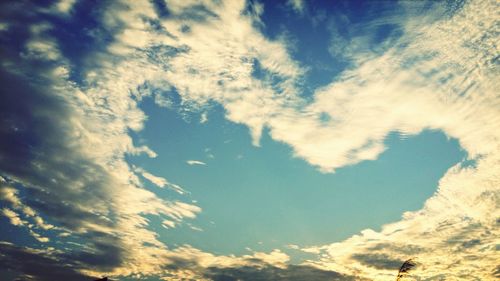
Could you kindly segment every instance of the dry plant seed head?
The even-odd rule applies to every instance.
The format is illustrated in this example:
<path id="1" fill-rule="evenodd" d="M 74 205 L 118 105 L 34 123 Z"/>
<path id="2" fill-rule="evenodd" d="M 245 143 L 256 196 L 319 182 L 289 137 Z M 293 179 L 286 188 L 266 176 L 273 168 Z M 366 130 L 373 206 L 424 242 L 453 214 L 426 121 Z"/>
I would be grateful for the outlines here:
<path id="1" fill-rule="evenodd" d="M 397 281 L 403 280 L 404 277 L 408 275 L 409 271 L 411 271 L 416 266 L 416 262 L 412 259 L 408 259 L 403 263 L 398 272 L 398 274 L 396 280 Z"/>

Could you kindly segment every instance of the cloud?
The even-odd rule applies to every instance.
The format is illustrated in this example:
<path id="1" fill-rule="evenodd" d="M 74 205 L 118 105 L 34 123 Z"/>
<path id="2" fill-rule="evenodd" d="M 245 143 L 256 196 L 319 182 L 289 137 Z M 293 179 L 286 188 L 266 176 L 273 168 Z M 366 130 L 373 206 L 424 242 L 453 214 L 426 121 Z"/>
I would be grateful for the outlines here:
<path id="1" fill-rule="evenodd" d="M 51 40 L 43 39 L 39 38 L 35 38 L 29 41 L 28 41 L 25 47 L 25 52 L 21 54 L 29 59 L 45 60 L 50 61 L 55 61 L 61 59 L 61 55 L 58 51 L 58 47 L 55 41 Z"/>
<path id="2" fill-rule="evenodd" d="M 231 280 L 253 280 L 257 281 L 262 280 L 281 280 L 285 281 L 304 280 L 316 281 L 323 280 L 336 280 L 340 281 L 355 280 L 360 280 L 353 277 L 340 274 L 336 272 L 326 270 L 322 270 L 314 267 L 301 265 L 290 265 L 285 268 L 281 268 L 272 266 L 255 267 L 249 266 L 222 268 L 214 267 L 208 268 L 204 276 L 214 281 Z"/>
<path id="3" fill-rule="evenodd" d="M 166 179 L 164 178 L 155 176 L 147 172 L 141 172 L 142 176 L 147 179 L 154 184 L 160 187 L 163 187 L 168 183 Z"/>
<path id="4" fill-rule="evenodd" d="M 9 219 L 10 223 L 15 226 L 21 227 L 25 227 L 30 235 L 39 242 L 45 243 L 50 241 L 50 239 L 41 235 L 33 230 L 34 229 L 34 225 L 30 223 L 26 220 L 21 219 L 20 215 L 14 211 L 8 208 L 3 208 L 0 213 L 4 216 Z M 45 226 L 42 219 L 41 218 L 37 216 L 35 220 L 38 225 L 38 226 L 42 226 L 45 230 L 49 229 L 53 226 L 49 225 L 47 227 L 43 227 Z"/>
<path id="5" fill-rule="evenodd" d="M 80 85 L 70 79 L 70 73 L 76 71 L 60 45 L 59 39 L 52 34 L 52 24 L 45 22 L 35 13 L 46 7 L 28 3 L 12 5 L 3 3 L 1 9 L 11 11 L 9 18 L 12 32 L 20 32 L 19 45 L 2 46 L 0 77 L 2 88 L 0 143 L 0 173 L 2 177 L 2 199 L 13 207 L 4 211 L 14 223 L 27 226 L 31 235 L 43 243 L 49 241 L 33 231 L 32 225 L 46 231 L 48 237 L 58 237 L 57 248 L 70 249 L 64 255 L 69 264 L 78 274 L 95 275 L 106 273 L 117 275 L 140 271 L 145 274 L 155 271 L 162 262 L 161 257 L 155 261 L 150 257 L 166 255 L 167 247 L 159 241 L 156 233 L 148 229 L 147 215 L 168 218 L 177 222 L 194 217 L 202 210 L 193 204 L 160 198 L 143 187 L 125 160 L 125 154 L 145 153 L 154 156 L 154 152 L 146 147 L 135 147 L 127 130 L 140 130 L 146 117 L 139 109 L 129 90 L 136 82 L 129 76 L 124 76 L 125 84 L 116 83 L 116 77 L 128 72 L 129 68 L 114 67 L 108 72 L 106 68 L 114 64 L 115 57 L 99 60 L 99 75 L 93 75 L 94 58 L 89 57 L 88 75 Z M 37 276 L 51 275 L 50 272 L 34 272 L 29 268 L 18 265 L 16 270 Z M 30 257 L 38 255 L 45 261 L 44 253 L 37 250 L 30 252 Z M 8 258 L 11 264 L 21 255 L 13 255 Z M 76 240 L 85 246 L 78 247 L 71 243 Z M 39 270 L 51 270 L 50 266 L 44 266 Z M 34 14 L 30 17 L 25 15 L 26 11 Z M 21 258 L 16 263 L 25 263 Z"/>
<path id="6" fill-rule="evenodd" d="M 174 221 L 166 220 L 165 219 L 162 223 L 162 226 L 166 228 L 174 228 L 176 224 L 175 223 Z"/>
<path id="7" fill-rule="evenodd" d="M 11 205 L 13 209 L 17 210 L 21 212 L 25 215 L 26 219 L 31 219 L 36 225 L 30 225 L 30 229 L 35 226 L 44 230 L 52 229 L 55 227 L 52 225 L 44 222 L 44 220 L 30 207 L 25 205 L 18 196 L 18 192 L 17 189 L 8 186 L 6 180 L 0 177 L 0 200 L 3 200 Z"/>
<path id="8" fill-rule="evenodd" d="M 494 10 L 494 3 L 473 1 L 453 10 L 444 3 L 434 3 L 427 13 L 380 20 L 375 26 L 391 23 L 402 33 L 389 37 L 386 45 L 374 50 L 354 48 L 342 51 L 354 62 L 354 67 L 330 84 L 316 91 L 310 102 L 300 99 L 299 81 L 304 72 L 289 56 L 284 42 L 269 41 L 250 26 L 251 18 L 239 16 L 244 6 L 237 2 L 214 6 L 209 3 L 203 7 L 213 12 L 191 21 L 177 21 L 188 5 L 172 4 L 173 18 L 162 20 L 162 24 L 175 38 L 165 38 L 163 42 L 187 50 L 180 55 L 169 56 L 168 64 L 159 64 L 168 69 L 164 78 L 178 93 L 186 105 L 196 109 L 214 101 L 225 107 L 227 119 L 248 126 L 254 143 L 258 145 L 262 129 L 267 126 L 271 138 L 289 145 L 296 155 L 325 172 L 333 172 L 337 169 L 369 160 L 374 160 L 387 149 L 384 144 L 385 139 L 392 131 L 411 136 L 428 129 L 442 130 L 449 136 L 458 140 L 476 166 L 470 168 L 464 163 L 451 168 L 440 182 L 438 191 L 419 212 L 405 214 L 401 221 L 384 227 L 380 233 L 368 230 L 337 244 L 306 248 L 309 253 L 321 253 L 317 260 L 311 260 L 308 264 L 343 273 L 377 280 L 388 278 L 395 273 L 386 264 L 407 259 L 408 255 L 419 254 L 425 262 L 418 273 L 427 278 L 440 276 L 439 270 L 450 276 L 457 276 L 462 269 L 471 275 L 474 268 L 494 268 L 491 262 L 478 259 L 479 253 L 471 246 L 468 259 L 457 252 L 455 257 L 446 256 L 449 245 L 445 241 L 461 232 L 464 226 L 475 226 L 469 232 L 482 233 L 490 238 L 481 241 L 484 251 L 492 255 L 496 207 L 498 198 L 497 179 L 494 175 L 499 169 L 497 158 L 499 118 L 496 76 L 494 32 L 495 18 L 489 11 Z M 390 246 L 367 255 L 367 251 L 385 242 Z M 265 74 L 261 79 L 252 76 L 257 64 Z M 447 231 L 441 236 L 430 238 L 443 225 L 448 225 Z M 426 255 L 424 251 L 448 257 L 445 261 Z M 359 46 L 371 38 L 361 36 Z M 182 25 L 189 25 L 189 32 L 182 32 Z M 452 266 L 462 259 L 460 270 Z M 265 78 L 275 77 L 278 84 Z M 160 39 L 148 38 L 150 44 Z"/>
<path id="9" fill-rule="evenodd" d="M 250 255 L 244 255 L 240 257 L 228 256 L 215 256 L 211 254 L 202 252 L 187 245 L 173 251 L 169 257 L 169 262 L 165 264 L 166 274 L 163 280 L 181 280 L 185 279 L 208 280 L 313 280 L 360 280 L 353 277 L 345 275 L 332 271 L 319 269 L 312 266 L 302 265 L 286 265 L 290 258 L 285 254 L 277 249 L 269 253 L 255 252 Z"/>
<path id="10" fill-rule="evenodd" d="M 367 253 L 363 254 L 354 254 L 351 258 L 360 262 L 368 266 L 377 268 L 378 269 L 387 269 L 396 272 L 400 267 L 404 261 L 398 260 L 393 259 L 386 255 L 382 254 L 372 254 Z"/>
<path id="11" fill-rule="evenodd" d="M 60 236 L 61 246 L 72 245 L 72 250 L 63 255 L 2 243 L 0 256 L 8 267 L 28 275 L 76 280 L 85 275 L 163 275 L 167 278 L 197 277 L 234 279 L 254 277 L 288 280 L 297 276 L 310 280 L 321 278 L 386 280 L 393 277 L 393 264 L 410 256 L 417 256 L 422 265 L 414 272 L 423 278 L 472 276 L 487 279 L 495 274 L 496 260 L 484 257 L 495 256 L 498 233 L 499 110 L 495 34 L 495 3 L 472 0 L 449 15 L 443 14 L 442 3 L 435 3 L 432 16 L 413 16 L 404 21 L 397 21 L 405 34 L 380 51 L 342 49 L 357 64 L 337 80 L 315 92 L 311 100 L 302 99 L 300 86 L 305 70 L 291 58 L 286 41 L 270 41 L 255 26 L 260 13 L 245 13 L 245 1 L 210 2 L 170 1 L 164 17 L 151 2 L 119 1 L 96 7 L 96 22 L 100 23 L 91 43 L 111 42 L 96 47 L 84 55 L 84 63 L 69 56 L 64 40 L 56 38 L 47 17 L 38 16 L 39 7 L 27 2 L 1 6 L 9 27 L 5 34 L 25 34 L 18 45 L 2 46 L 0 80 L 3 89 L 0 106 L 0 173 L 11 189 L 2 190 L 2 199 L 12 206 L 2 212 L 18 225 L 25 216 L 35 221 L 42 217 L 54 225 L 51 234 Z M 168 88 L 178 94 L 185 109 L 195 112 L 212 103 L 222 104 L 228 120 L 248 126 L 254 144 L 258 146 L 263 128 L 267 128 L 271 137 L 290 146 L 296 155 L 325 172 L 377 158 L 385 149 L 384 138 L 393 131 L 412 136 L 426 129 L 437 129 L 458 140 L 476 166 L 460 163 L 450 169 L 441 180 L 436 194 L 426 202 L 422 210 L 404 214 L 402 220 L 385 226 L 378 232 L 366 230 L 342 242 L 304 248 L 306 252 L 320 254 L 303 265 L 288 265 L 289 257 L 278 251 L 242 256 L 216 256 L 187 246 L 171 249 L 158 240 L 158 235 L 149 229 L 147 216 L 158 216 L 167 227 L 195 217 L 201 210 L 197 205 L 160 198 L 143 187 L 124 156 L 145 153 L 154 158 L 156 154 L 146 146 L 135 146 L 128 132 L 141 130 L 147 117 L 138 105 L 142 98 L 152 97 L 158 105 L 169 106 L 171 91 L 160 91 Z M 141 175 L 159 185 L 167 185 L 167 180 L 143 171 Z M 76 247 L 70 239 L 80 240 L 86 246 Z M 139 88 L 147 82 L 152 87 L 148 91 Z M 206 164 L 196 160 L 188 160 L 188 164 Z M 265 74 L 255 77 L 257 67 Z"/>
<path id="12" fill-rule="evenodd" d="M 206 163 L 201 161 L 195 160 L 188 160 L 185 162 L 189 165 L 206 165 Z"/>
<path id="13" fill-rule="evenodd" d="M 191 225 L 189 225 L 190 229 L 195 230 L 193 231 L 203 232 L 203 229 L 202 228 Z"/>
<path id="14" fill-rule="evenodd" d="M 156 176 L 148 172 L 141 168 L 136 167 L 134 168 L 135 172 L 140 173 L 144 178 L 148 180 L 152 183 L 161 188 L 165 187 L 165 186 L 180 194 L 185 194 L 188 192 L 178 185 L 168 182 L 165 178 Z"/>
<path id="15" fill-rule="evenodd" d="M 9 219 L 12 225 L 19 226 L 26 224 L 28 223 L 26 222 L 25 222 L 20 219 L 18 214 L 11 210 L 7 208 L 3 208 L 2 210 L 2 214 Z"/>
<path id="16" fill-rule="evenodd" d="M 66 14 L 70 12 L 76 3 L 78 1 L 74 0 L 61 0 L 55 4 L 55 8 L 59 13 Z"/>
<path id="17" fill-rule="evenodd" d="M 58 253 L 50 252 L 46 252 L 30 248 L 19 247 L 9 243 L 4 242 L 0 242 L 0 262 L 2 265 L 2 270 L 10 270 L 18 274 L 18 276 L 23 280 L 30 280 L 34 277 L 38 280 L 44 281 L 55 280 L 67 280 L 84 281 L 92 280 L 92 276 L 85 275 L 78 272 L 78 266 L 74 261 L 61 258 Z"/>
<path id="18" fill-rule="evenodd" d="M 201 114 L 200 121 L 198 121 L 202 124 L 203 124 L 207 122 L 208 122 L 208 113 L 206 112 L 204 112 Z"/>
<path id="19" fill-rule="evenodd" d="M 366 230 L 342 242 L 317 247 L 319 262 L 311 260 L 311 264 L 320 265 L 325 268 L 383 281 L 391 276 L 397 262 L 416 256 L 420 266 L 412 273 L 419 278 L 472 278 L 491 279 L 495 263 L 483 256 L 494 255 L 495 247 L 497 207 L 499 203 L 498 177 L 499 165 L 498 145 L 499 111 L 493 108 L 498 102 L 495 79 L 496 67 L 490 64 L 493 54 L 494 45 L 490 39 L 494 30 L 494 16 L 487 12 L 490 2 L 473 1 L 467 3 L 451 17 L 440 20 L 413 17 L 404 27 L 406 33 L 395 46 L 379 57 L 366 61 L 338 81 L 317 92 L 310 108 L 316 111 L 329 113 L 332 121 L 325 129 L 315 130 L 325 140 L 336 139 L 331 147 L 322 141 L 300 152 L 309 161 L 321 167 L 335 168 L 356 163 L 365 159 L 374 159 L 384 150 L 383 139 L 391 130 L 413 135 L 427 128 L 441 129 L 449 136 L 457 139 L 476 164 L 471 167 L 464 162 L 451 167 L 440 181 L 438 190 L 419 211 L 404 214 L 401 221 L 383 226 L 380 232 Z M 331 151 L 330 157 L 324 157 L 324 151 Z M 436 7 L 437 14 L 443 12 L 442 7 Z M 338 135 L 328 133 L 333 127 Z M 302 143 L 297 142 L 297 147 L 302 147 Z"/>
<path id="20" fill-rule="evenodd" d="M 300 14 L 303 14 L 305 10 L 305 4 L 303 0 L 288 0 L 287 3 L 288 6 L 292 7 L 292 9 L 296 12 Z"/>

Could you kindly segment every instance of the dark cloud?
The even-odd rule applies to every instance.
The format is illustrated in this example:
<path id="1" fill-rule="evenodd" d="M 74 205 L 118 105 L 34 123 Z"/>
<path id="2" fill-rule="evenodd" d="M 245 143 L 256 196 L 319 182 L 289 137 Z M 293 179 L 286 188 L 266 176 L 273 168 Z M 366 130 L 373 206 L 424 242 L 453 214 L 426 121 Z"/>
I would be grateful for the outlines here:
<path id="1" fill-rule="evenodd" d="M 66 259 L 78 261 L 81 264 L 88 268 L 93 268 L 98 269 L 101 271 L 110 271 L 115 268 L 120 266 L 123 260 L 123 256 L 125 255 L 125 250 L 119 238 L 116 237 L 107 233 L 97 232 L 91 232 L 86 234 L 85 238 L 91 241 L 92 248 L 89 250 L 76 251 L 61 255 Z"/>
<path id="2" fill-rule="evenodd" d="M 169 257 L 169 259 L 168 263 L 164 265 L 164 269 L 175 271 L 186 269 L 192 270 L 193 271 L 198 272 L 202 270 L 202 268 L 196 260 L 192 259 L 185 258 L 179 257 Z"/>
<path id="3" fill-rule="evenodd" d="M 446 242 L 450 248 L 460 252 L 466 251 L 470 251 L 479 246 L 489 244 L 491 239 L 491 231 L 480 223 L 470 223 L 469 225 L 463 226 L 452 236 L 446 240 Z"/>
<path id="4" fill-rule="evenodd" d="M 23 55 L 23 48 L 30 39 L 30 25 L 42 22 L 56 24 L 59 31 L 43 31 L 42 38 L 49 37 L 60 43 L 60 48 L 51 51 L 61 52 L 64 57 L 77 66 L 82 64 L 81 58 L 86 56 L 84 52 L 75 52 L 76 44 L 86 41 L 88 33 L 83 33 L 63 43 L 62 38 L 69 35 L 64 32 L 65 27 L 82 32 L 75 24 L 40 15 L 33 11 L 39 8 L 48 8 L 49 4 L 37 6 L 26 0 L 15 5 L 3 5 L 3 11 L 10 10 L 8 14 L 0 12 L 1 17 L 12 24 L 7 34 L 0 38 L 0 58 L 4 63 L 0 68 L 0 174 L 9 184 L 19 189 L 24 204 L 34 209 L 41 217 L 48 218 L 52 224 L 71 233 L 71 240 L 83 244 L 82 249 L 53 254 L 0 242 L 0 266 L 22 280 L 76 280 L 93 280 L 88 276 L 83 275 L 77 271 L 84 268 L 99 271 L 110 271 L 122 265 L 127 251 L 117 233 L 106 233 L 89 229 L 88 225 L 113 229 L 114 225 L 112 191 L 117 185 L 104 168 L 97 164 L 78 149 L 74 125 L 70 122 L 75 116 L 75 110 L 64 96 L 54 93 L 55 78 L 50 75 L 58 62 L 41 59 L 31 59 Z M 284 269 L 268 265 L 256 267 L 224 268 L 212 267 L 204 270 L 195 260 L 177 259 L 170 262 L 166 268 L 172 271 L 190 269 L 214 280 L 350 280 L 354 279 L 335 272 L 322 270 L 307 266 L 291 265 Z M 200 21 L 216 16 L 202 6 L 195 6 L 177 17 Z M 170 57 L 188 50 L 164 47 L 151 50 L 152 60 L 159 54 Z M 82 46 L 83 51 L 91 52 L 91 47 Z M 56 243 L 64 245 L 64 239 L 60 238 Z M 101 30 L 96 27 L 87 32 Z M 67 96 L 73 95 L 68 88 Z M 78 19 L 79 12 L 75 12 Z"/>
<path id="5" fill-rule="evenodd" d="M 465 241 L 462 243 L 462 247 L 465 248 L 471 248 L 477 246 L 481 244 L 481 240 L 479 239 L 470 239 L 472 240 Z"/>
<path id="6" fill-rule="evenodd" d="M 207 21 L 210 18 L 218 18 L 219 16 L 213 12 L 203 5 L 200 4 L 194 5 L 184 8 L 180 14 L 172 15 L 177 18 L 190 21 L 203 22 Z M 168 10 L 168 6 L 167 4 L 167 8 Z"/>
<path id="7" fill-rule="evenodd" d="M 16 275 L 17 280 L 31 280 L 48 281 L 59 280 L 86 281 L 93 280 L 92 277 L 84 275 L 77 271 L 78 267 L 72 260 L 66 260 L 59 257 L 41 253 L 28 249 L 1 242 L 0 243 L 0 263 L 3 270 L 9 270 L 11 276 Z M 3 281 L 6 277 L 0 272 L 0 276 Z M 33 280 L 30 276 L 34 276 Z"/>
<path id="8" fill-rule="evenodd" d="M 399 268 L 403 263 L 403 261 L 397 260 L 392 258 L 387 255 L 383 254 L 371 254 L 368 253 L 364 254 L 355 254 L 351 256 L 351 258 L 360 262 L 365 265 L 379 269 L 384 269 L 393 270 L 397 271 Z"/>
<path id="9" fill-rule="evenodd" d="M 51 215 L 62 225 L 70 229 L 75 229 L 81 226 L 82 222 L 90 222 L 108 226 L 111 223 L 100 215 L 90 211 L 95 203 L 95 209 L 106 209 L 105 200 L 108 196 L 107 190 L 111 180 L 101 167 L 87 159 L 71 146 L 71 125 L 67 121 L 71 116 L 68 109 L 63 101 L 56 97 L 48 94 L 49 89 L 45 89 L 40 84 L 36 85 L 27 79 L 13 75 L 0 69 L 1 100 L 0 107 L 0 170 L 3 176 L 21 184 L 26 188 L 28 199 L 36 209 Z M 32 79 L 40 78 L 33 74 Z"/>
<path id="10" fill-rule="evenodd" d="M 500 278 L 500 265 L 498 266 L 493 270 L 492 275 L 493 277 Z"/>
<path id="11" fill-rule="evenodd" d="M 79 233 L 88 224 L 112 227 L 113 222 L 95 210 L 108 210 L 107 204 L 109 195 L 107 191 L 111 181 L 101 167 L 93 163 L 72 149 L 68 134 L 70 128 L 66 122 L 70 116 L 68 110 L 62 101 L 47 94 L 42 87 L 38 87 L 21 77 L 10 74 L 0 69 L 0 84 L 2 88 L 0 107 L 0 174 L 23 191 L 24 202 L 42 216 L 47 217 L 57 226 Z M 74 234 L 73 238 L 83 239 L 90 250 L 73 254 L 67 257 L 92 267 L 103 269 L 109 269 L 120 264 L 123 251 L 120 247 L 120 241 L 112 234 L 89 231 L 83 234 Z M 13 255 L 8 259 L 12 262 L 21 255 Z M 18 263 L 25 263 L 21 258 Z M 40 271 L 46 267 L 39 267 Z"/>
<path id="12" fill-rule="evenodd" d="M 101 23 L 105 7 L 118 11 L 129 9 L 118 3 L 94 1 L 95 6 L 79 1 L 71 12 L 71 18 L 52 12 L 54 2 L 11 1 L 0 3 L 0 21 L 7 24 L 9 28 L 0 32 L 0 132 L 0 175 L 7 185 L 17 189 L 23 204 L 31 208 L 43 219 L 57 228 L 42 233 L 54 242 L 51 246 L 71 249 L 58 257 L 62 260 L 72 262 L 67 265 L 99 272 L 112 271 L 123 264 L 133 250 L 123 237 L 136 235 L 134 231 L 143 227 L 134 204 L 144 198 L 151 201 L 147 208 L 163 207 L 162 200 L 141 192 L 134 193 L 136 185 L 127 181 L 128 173 L 120 177 L 110 172 L 110 167 L 87 154 L 88 142 L 85 138 L 91 135 L 93 124 L 80 124 L 89 120 L 106 123 L 110 119 L 119 118 L 108 103 L 99 108 L 85 108 L 86 104 L 79 101 L 75 91 L 84 90 L 87 86 L 81 77 L 86 70 L 95 66 L 92 60 L 100 60 L 99 54 L 110 60 L 119 58 L 109 56 L 103 51 L 121 27 L 121 21 L 107 27 Z M 20 254 L 11 254 L 8 258 L 12 268 L 27 275 L 44 276 L 46 267 L 40 267 L 37 272 L 28 271 Z M 28 48 L 30 41 L 43 46 L 31 57 Z M 171 210 L 177 218 L 183 216 L 176 206 L 171 206 L 162 211 Z M 117 152 L 110 161 L 116 162 L 121 160 L 123 150 L 117 148 Z M 126 202 L 133 192 L 135 201 L 126 206 L 116 202 Z M 55 70 L 61 70 L 62 65 L 68 72 L 68 77 L 63 74 L 56 74 Z M 114 127 L 105 132 L 112 138 L 122 132 L 110 132 Z M 30 252 L 33 257 L 40 252 Z M 141 248 L 142 242 L 138 240 L 137 245 Z M 63 232 L 66 236 L 55 236 Z M 124 142 L 130 140 L 124 136 Z M 78 242 L 73 245 L 66 242 Z"/>
<path id="13" fill-rule="evenodd" d="M 69 121 L 73 116 L 72 108 L 63 97 L 54 94 L 52 78 L 50 74 L 53 68 L 53 62 L 40 60 L 32 60 L 24 58 L 15 45 L 11 47 L 2 43 L 0 57 L 3 63 L 0 72 L 0 176 L 6 179 L 8 184 L 20 189 L 23 202 L 52 223 L 73 233 L 72 239 L 81 239 L 86 247 L 86 251 L 67 254 L 66 259 L 97 269 L 110 269 L 120 264 L 123 253 L 119 239 L 113 234 L 96 232 L 86 228 L 90 225 L 106 227 L 114 227 L 112 209 L 109 205 L 111 194 L 110 190 L 115 184 L 104 168 L 96 164 L 75 147 L 74 127 Z M 25 266 L 21 250 L 8 255 L 9 264 L 14 265 L 17 258 L 18 270 L 24 270 L 43 275 L 43 269 L 51 269 L 44 264 L 33 270 Z M 30 258 L 36 262 L 34 253 L 30 253 Z M 43 257 L 39 257 L 43 261 L 50 261 Z"/>
<path id="14" fill-rule="evenodd" d="M 425 251 L 425 249 L 420 246 L 415 245 L 411 244 L 407 244 L 401 245 L 403 244 L 389 243 L 379 243 L 367 249 L 368 252 L 372 252 L 387 251 L 393 252 L 408 256 L 415 256 L 419 254 L 420 253 Z"/>
<path id="15" fill-rule="evenodd" d="M 214 281 L 234 281 L 238 280 L 245 281 L 262 281 L 266 280 L 283 281 L 301 281 L 305 280 L 312 281 L 335 281 L 360 280 L 351 276 L 347 276 L 333 271 L 328 271 L 309 266 L 301 265 L 290 265 L 285 268 L 281 268 L 270 265 L 265 265 L 261 266 L 248 266 L 224 268 L 212 267 L 206 269 L 204 276 Z"/>

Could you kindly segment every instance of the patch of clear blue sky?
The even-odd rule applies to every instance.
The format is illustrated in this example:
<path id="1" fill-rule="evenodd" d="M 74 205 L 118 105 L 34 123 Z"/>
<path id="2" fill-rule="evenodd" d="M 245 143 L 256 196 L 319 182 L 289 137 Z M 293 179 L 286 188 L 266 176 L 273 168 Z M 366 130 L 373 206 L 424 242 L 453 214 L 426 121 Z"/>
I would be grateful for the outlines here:
<path id="1" fill-rule="evenodd" d="M 385 142 L 389 149 L 375 161 L 366 161 L 353 166 L 342 168 L 333 174 L 323 174 L 303 160 L 293 157 L 290 147 L 272 140 L 266 133 L 262 136 L 261 147 L 253 147 L 247 127 L 226 121 L 220 106 L 211 109 L 208 123 L 200 124 L 196 113 L 188 123 L 176 111 L 158 107 L 149 99 L 145 99 L 141 106 L 149 116 L 145 129 L 135 136 L 136 143 L 145 143 L 158 153 L 158 158 L 130 157 L 129 162 L 142 167 L 154 174 L 162 176 L 190 191 L 192 195 L 184 196 L 184 200 L 195 200 L 203 210 L 191 224 L 202 228 L 203 232 L 191 230 L 186 224 L 175 229 L 162 229 L 160 219 L 152 217 L 150 227 L 158 232 L 162 241 L 171 246 L 186 244 L 214 253 L 225 254 L 240 254 L 246 252 L 245 247 L 268 251 L 288 244 L 309 245 L 325 244 L 344 239 L 366 228 L 379 229 L 381 225 L 398 220 L 404 211 L 421 209 L 424 201 L 435 192 L 438 181 L 449 167 L 462 160 L 466 155 L 455 140 L 449 139 L 441 132 L 427 131 L 404 140 L 396 133 L 390 135 Z M 156 193 L 165 198 L 181 198 L 173 192 L 147 185 Z M 185 162 L 192 159 L 206 162 L 206 166 L 190 166 Z"/>

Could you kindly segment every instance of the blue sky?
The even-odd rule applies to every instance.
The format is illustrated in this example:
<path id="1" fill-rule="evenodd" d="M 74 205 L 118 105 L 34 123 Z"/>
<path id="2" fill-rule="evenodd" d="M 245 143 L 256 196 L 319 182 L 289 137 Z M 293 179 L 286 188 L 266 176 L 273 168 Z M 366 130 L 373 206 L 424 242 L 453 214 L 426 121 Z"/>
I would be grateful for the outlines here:
<path id="1" fill-rule="evenodd" d="M 187 196 L 179 196 L 195 201 L 205 211 L 192 223 L 204 231 L 194 231 L 188 226 L 167 230 L 154 226 L 165 238 L 165 243 L 170 245 L 188 243 L 201 249 L 222 254 L 245 253 L 246 247 L 268 251 L 287 244 L 313 245 L 342 240 L 367 227 L 377 229 L 384 224 L 398 219 L 404 211 L 419 210 L 424 201 L 434 193 L 438 181 L 449 167 L 459 162 L 466 156 L 455 140 L 448 139 L 441 132 L 427 131 L 416 137 L 404 138 L 395 133 L 388 136 L 385 142 L 389 149 L 376 160 L 341 169 L 334 174 L 321 173 L 302 160 L 294 157 L 289 147 L 274 141 L 264 134 L 259 147 L 253 146 L 246 128 L 225 120 L 219 107 L 209 112 L 209 121 L 200 125 L 197 119 L 191 120 L 184 118 L 174 110 L 159 109 L 150 101 L 144 101 L 144 110 L 149 113 L 149 119 L 137 137 L 159 154 L 158 158 L 132 157 L 129 162 L 142 167 L 156 175 L 160 175 L 188 189 L 191 193 Z M 185 162 L 191 159 L 197 159 L 207 165 L 189 165 Z M 174 191 L 160 190 L 159 196 L 175 196 Z M 166 131 L 165 123 L 170 127 Z"/>
<path id="2" fill-rule="evenodd" d="M 487 280 L 500 277 L 496 260 L 498 244 L 499 128 L 497 5 L 494 1 L 321 1 L 317 0 L 249 1 L 94 1 L 62 0 L 58 1 L 8 1 L 0 5 L 0 259 L 1 280 L 91 280 L 104 276 L 117 280 L 382 280 L 394 279 L 403 261 L 413 258 L 417 266 L 404 278 L 469 280 L 474 277 Z"/>

